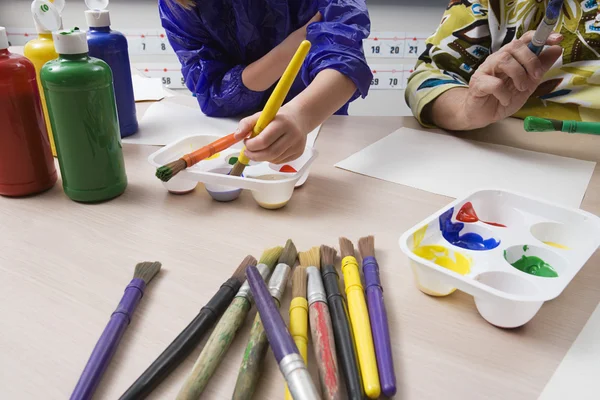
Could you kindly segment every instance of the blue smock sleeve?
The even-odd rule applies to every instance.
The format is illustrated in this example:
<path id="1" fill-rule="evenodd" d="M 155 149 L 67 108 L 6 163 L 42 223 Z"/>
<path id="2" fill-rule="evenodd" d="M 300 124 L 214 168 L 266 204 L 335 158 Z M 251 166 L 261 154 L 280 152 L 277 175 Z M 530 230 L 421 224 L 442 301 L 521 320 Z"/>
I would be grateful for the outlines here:
<path id="1" fill-rule="evenodd" d="M 219 46 L 203 28 L 203 23 L 197 12 L 193 9 L 188 10 L 170 1 L 160 0 L 159 8 L 162 25 L 166 32 L 170 43 L 177 55 L 182 65 L 182 72 L 186 85 L 195 95 L 203 113 L 209 116 L 218 117 L 227 117 L 239 115 L 259 108 L 263 101 L 264 92 L 256 92 L 249 89 L 242 83 L 242 73 L 246 65 L 232 65 L 226 61 L 227 57 Z"/>
<path id="2" fill-rule="evenodd" d="M 327 69 L 334 69 L 345 75 L 352 80 L 357 87 L 357 91 L 351 100 L 356 99 L 359 95 L 366 97 L 372 78 L 372 72 L 366 61 L 362 44 L 363 40 L 369 36 L 370 30 L 370 21 L 365 0 L 318 0 L 318 8 L 323 17 L 321 22 L 310 24 L 307 28 L 307 38 L 313 45 L 304 65 L 302 79 L 308 85 L 320 71 Z"/>

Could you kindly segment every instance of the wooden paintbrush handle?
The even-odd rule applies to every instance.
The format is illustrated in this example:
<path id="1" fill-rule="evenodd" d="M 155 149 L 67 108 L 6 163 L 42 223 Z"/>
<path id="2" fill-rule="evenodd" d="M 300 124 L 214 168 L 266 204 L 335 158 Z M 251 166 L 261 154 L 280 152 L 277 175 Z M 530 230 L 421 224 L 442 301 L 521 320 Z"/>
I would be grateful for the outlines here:
<path id="1" fill-rule="evenodd" d="M 341 400 L 339 377 L 333 330 L 328 307 L 325 302 L 318 301 L 310 305 L 309 309 L 309 313 L 311 333 L 316 362 L 318 366 L 321 385 L 325 400 Z"/>
<path id="2" fill-rule="evenodd" d="M 263 362 L 269 346 L 269 344 L 266 333 L 259 314 L 257 313 L 251 330 L 250 335 L 239 372 L 233 395 L 231 400 L 248 400 L 252 399 L 254 393 L 260 376 L 262 372 Z"/>
<path id="3" fill-rule="evenodd" d="M 226 311 L 213 331 L 195 364 L 192 371 L 186 380 L 177 397 L 177 400 L 195 400 L 199 399 L 210 379 L 223 359 L 233 340 L 237 332 L 243 323 L 251 306 L 250 301 L 243 297 L 236 297 Z"/>

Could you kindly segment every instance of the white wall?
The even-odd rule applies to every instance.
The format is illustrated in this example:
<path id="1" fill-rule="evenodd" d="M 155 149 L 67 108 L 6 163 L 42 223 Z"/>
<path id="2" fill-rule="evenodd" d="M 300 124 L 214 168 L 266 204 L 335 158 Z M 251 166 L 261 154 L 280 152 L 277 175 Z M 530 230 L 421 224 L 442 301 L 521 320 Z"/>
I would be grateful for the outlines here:
<path id="1" fill-rule="evenodd" d="M 372 22 L 372 31 L 429 32 L 433 33 L 449 0 L 367 0 Z M 157 0 L 112 0 L 110 5 L 112 24 L 114 28 L 119 30 L 153 28 L 161 28 L 157 10 Z M 367 99 L 356 100 L 351 106 L 350 111 L 352 115 L 372 115 L 377 116 L 400 115 L 409 115 L 410 111 L 404 102 L 404 90 L 371 90 Z M 30 11 L 31 0 L 0 0 L 0 25 L 9 28 L 27 28 L 32 26 Z M 66 6 L 63 12 L 64 27 L 86 26 L 83 13 L 86 8 L 83 0 L 66 0 Z M 177 63 L 176 58 L 172 55 L 136 55 L 132 57 L 132 63 L 154 62 Z M 413 65 L 415 60 L 368 59 L 370 63 L 383 64 L 398 64 Z"/>

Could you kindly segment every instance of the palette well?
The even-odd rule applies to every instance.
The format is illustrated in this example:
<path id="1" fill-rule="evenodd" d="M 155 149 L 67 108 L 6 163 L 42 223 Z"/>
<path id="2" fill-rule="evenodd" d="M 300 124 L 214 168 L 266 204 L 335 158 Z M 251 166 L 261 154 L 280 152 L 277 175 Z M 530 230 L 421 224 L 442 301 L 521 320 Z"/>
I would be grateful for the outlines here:
<path id="1" fill-rule="evenodd" d="M 511 328 L 523 325 L 533 318 L 545 301 L 557 298 L 600 245 L 600 218 L 578 209 L 572 209 L 511 192 L 496 190 L 483 190 L 457 200 L 404 233 L 400 239 L 400 247 L 410 260 L 416 284 L 421 291 L 432 296 L 446 296 L 458 289 L 474 296 L 476 306 L 482 317 L 492 324 L 504 328 Z"/>
<path id="2" fill-rule="evenodd" d="M 172 193 L 183 194 L 193 191 L 199 182 L 204 183 L 206 190 L 214 200 L 225 202 L 236 200 L 244 189 L 250 190 L 256 202 L 262 207 L 268 209 L 276 209 L 284 207 L 292 197 L 295 188 L 301 186 L 308 177 L 310 166 L 317 156 L 317 151 L 312 148 L 308 147 L 300 158 L 287 164 L 279 165 L 264 162 L 260 163 L 251 162 L 245 169 L 243 177 L 231 176 L 227 174 L 236 162 L 243 144 L 239 143 L 230 148 L 183 171 L 167 182 L 163 182 L 164 187 Z M 149 156 L 148 160 L 153 166 L 158 167 L 177 159 L 190 152 L 211 143 L 220 137 L 212 135 L 195 135 L 183 138 L 162 148 Z"/>

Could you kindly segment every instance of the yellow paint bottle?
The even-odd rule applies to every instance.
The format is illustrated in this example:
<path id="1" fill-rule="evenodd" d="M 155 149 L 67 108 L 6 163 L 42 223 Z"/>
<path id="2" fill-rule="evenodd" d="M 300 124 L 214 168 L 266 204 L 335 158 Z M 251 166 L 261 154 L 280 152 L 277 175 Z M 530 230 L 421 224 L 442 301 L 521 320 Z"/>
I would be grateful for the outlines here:
<path id="1" fill-rule="evenodd" d="M 43 112 L 46 123 L 52 153 L 55 158 L 57 154 L 54 139 L 44 93 L 41 83 L 40 74 L 42 68 L 47 62 L 58 58 L 58 54 L 56 53 L 52 36 L 52 32 L 46 29 L 34 16 L 34 20 L 38 34 L 38 38 L 31 40 L 25 45 L 24 52 L 24 56 L 32 62 L 35 68 L 38 86 L 42 103 Z"/>

